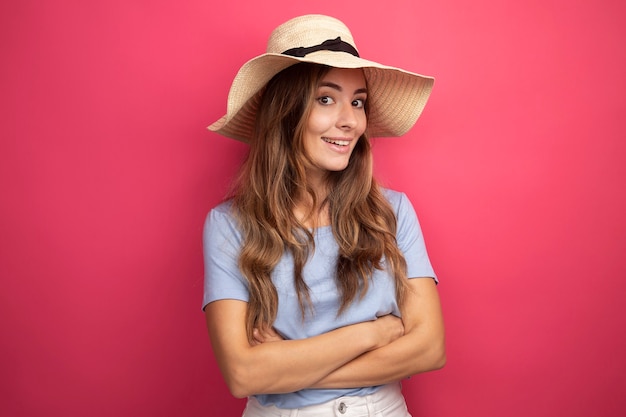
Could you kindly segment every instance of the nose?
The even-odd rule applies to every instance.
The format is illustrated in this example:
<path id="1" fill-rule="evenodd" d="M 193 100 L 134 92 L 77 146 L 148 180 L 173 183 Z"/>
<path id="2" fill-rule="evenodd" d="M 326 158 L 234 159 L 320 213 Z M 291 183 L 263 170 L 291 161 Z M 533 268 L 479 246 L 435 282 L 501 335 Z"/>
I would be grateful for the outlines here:
<path id="1" fill-rule="evenodd" d="M 358 122 L 357 115 L 356 117 L 355 110 L 350 102 L 347 104 L 342 106 L 339 113 L 337 123 L 339 128 L 348 130 L 356 127 Z"/>

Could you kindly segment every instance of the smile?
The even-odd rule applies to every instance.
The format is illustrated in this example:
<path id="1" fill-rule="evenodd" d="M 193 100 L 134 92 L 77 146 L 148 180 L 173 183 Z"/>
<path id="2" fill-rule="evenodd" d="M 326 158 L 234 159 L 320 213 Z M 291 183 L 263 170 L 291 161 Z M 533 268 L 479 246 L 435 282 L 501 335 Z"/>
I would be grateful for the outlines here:
<path id="1" fill-rule="evenodd" d="M 324 137 L 322 137 L 322 140 L 328 143 L 334 144 L 340 146 L 348 146 L 350 142 L 351 141 L 345 140 L 337 140 Z"/>

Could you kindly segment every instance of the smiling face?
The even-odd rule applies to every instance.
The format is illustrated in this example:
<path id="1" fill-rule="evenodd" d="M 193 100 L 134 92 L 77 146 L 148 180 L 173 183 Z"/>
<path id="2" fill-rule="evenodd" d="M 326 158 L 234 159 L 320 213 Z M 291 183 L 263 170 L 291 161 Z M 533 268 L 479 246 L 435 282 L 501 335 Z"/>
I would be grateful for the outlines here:
<path id="1" fill-rule="evenodd" d="M 328 171 L 340 171 L 345 169 L 348 165 L 350 157 L 360 137 L 365 131 L 367 124 L 365 109 L 367 94 L 365 78 L 361 69 L 346 69 L 332 68 L 323 77 L 318 85 L 313 105 L 304 131 L 303 144 L 306 152 L 310 159 L 310 165 L 307 170 L 308 178 L 313 181 L 322 180 Z"/>

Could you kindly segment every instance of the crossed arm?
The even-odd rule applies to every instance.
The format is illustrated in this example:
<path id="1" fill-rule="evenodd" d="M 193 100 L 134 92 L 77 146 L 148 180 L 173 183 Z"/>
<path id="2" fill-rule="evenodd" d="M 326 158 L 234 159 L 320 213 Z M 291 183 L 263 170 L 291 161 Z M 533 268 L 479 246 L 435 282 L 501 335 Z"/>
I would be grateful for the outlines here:
<path id="1" fill-rule="evenodd" d="M 283 340 L 270 332 L 257 333 L 258 343 L 249 344 L 245 330 L 246 302 L 234 300 L 221 300 L 210 303 L 205 309 L 207 324 L 214 352 L 221 371 L 232 394 L 238 398 L 256 394 L 281 393 L 292 392 L 306 388 L 344 388 L 377 385 L 400 380 L 414 374 L 440 368 L 445 364 L 444 327 L 436 286 L 432 279 L 411 279 L 409 283 L 411 288 L 402 312 L 403 320 L 390 315 L 372 321 L 346 326 L 318 336 L 300 340 Z"/>

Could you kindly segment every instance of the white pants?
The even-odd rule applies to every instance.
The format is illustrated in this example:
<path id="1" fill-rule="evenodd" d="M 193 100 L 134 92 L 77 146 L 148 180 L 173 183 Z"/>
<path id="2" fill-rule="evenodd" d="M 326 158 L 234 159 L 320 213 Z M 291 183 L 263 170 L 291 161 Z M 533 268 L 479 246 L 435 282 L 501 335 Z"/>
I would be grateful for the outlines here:
<path id="1" fill-rule="evenodd" d="M 242 417 L 367 417 L 411 417 L 407 409 L 404 397 L 401 392 L 401 386 L 399 382 L 385 386 L 373 394 L 360 397 L 352 396 L 339 398 L 317 405 L 309 406 L 297 409 L 281 409 L 274 406 L 263 406 L 253 397 L 249 398 Z"/>

